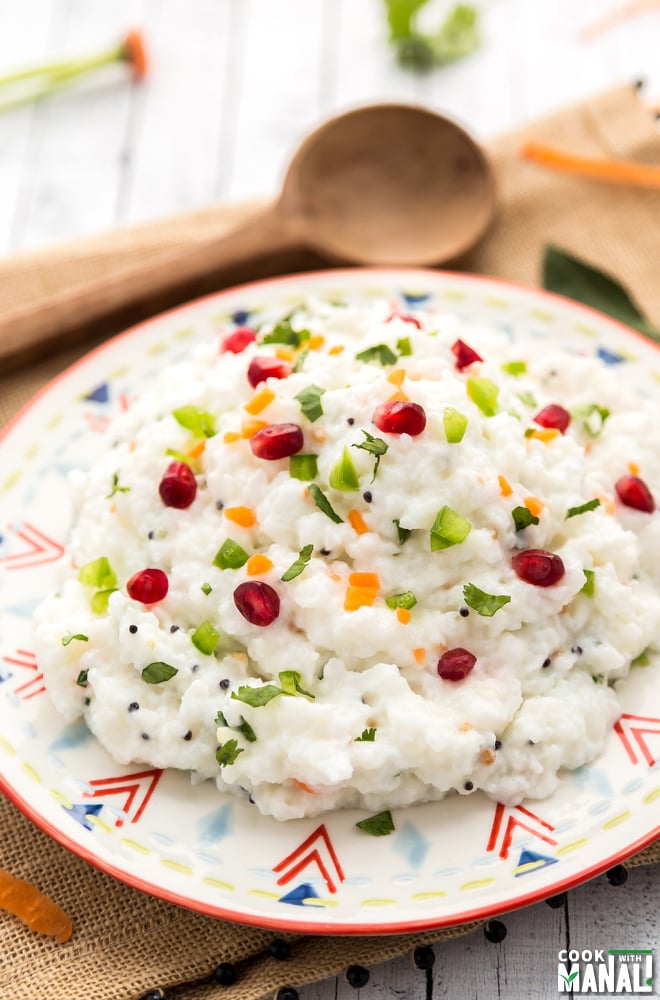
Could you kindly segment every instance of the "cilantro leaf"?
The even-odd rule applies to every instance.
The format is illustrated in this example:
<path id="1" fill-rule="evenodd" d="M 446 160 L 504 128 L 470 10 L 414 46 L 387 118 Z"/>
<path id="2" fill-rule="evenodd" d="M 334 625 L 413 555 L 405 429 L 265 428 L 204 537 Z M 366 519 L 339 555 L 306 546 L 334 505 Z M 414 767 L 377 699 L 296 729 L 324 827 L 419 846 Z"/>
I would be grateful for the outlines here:
<path id="1" fill-rule="evenodd" d="M 504 363 L 500 366 L 503 371 L 515 377 L 516 377 L 527 372 L 527 364 L 523 361 L 512 361 L 510 362 Z"/>
<path id="2" fill-rule="evenodd" d="M 275 343 L 284 344 L 296 349 L 305 341 L 310 339 L 310 331 L 305 329 L 297 330 L 293 328 L 289 319 L 284 319 L 275 325 L 272 331 L 266 334 L 261 338 L 260 343 L 265 344 L 270 344 Z"/>
<path id="3" fill-rule="evenodd" d="M 417 599 L 412 591 L 408 591 L 397 594 L 385 598 L 386 605 L 391 609 L 404 608 L 402 609 L 411 610 L 417 603 Z"/>
<path id="4" fill-rule="evenodd" d="M 365 441 L 353 444 L 352 447 L 366 451 L 375 456 L 375 462 L 371 482 L 375 481 L 381 457 L 387 452 L 389 445 L 382 439 L 374 436 L 362 428 L 362 432 L 365 436 Z"/>
<path id="5" fill-rule="evenodd" d="M 354 825 L 373 836 L 382 836 L 391 834 L 395 828 L 390 810 L 386 810 L 358 822 Z"/>
<path id="6" fill-rule="evenodd" d="M 583 569 L 583 573 L 585 577 L 585 582 L 579 592 L 584 593 L 586 597 L 591 597 L 594 595 L 595 587 L 595 571 L 588 569 Z"/>
<path id="7" fill-rule="evenodd" d="M 377 362 L 384 366 L 396 364 L 397 356 L 387 344 L 379 344 L 368 348 L 356 354 L 356 359 L 365 363 Z"/>
<path id="8" fill-rule="evenodd" d="M 399 353 L 399 357 L 410 356 L 413 354 L 411 343 L 409 337 L 404 337 L 397 340 L 396 347 Z"/>
<path id="9" fill-rule="evenodd" d="M 298 557 L 284 573 L 281 577 L 282 581 L 287 582 L 295 578 L 301 574 L 311 558 L 313 550 L 313 544 L 308 544 L 301 549 Z"/>
<path id="10" fill-rule="evenodd" d="M 399 519 L 393 519 L 393 522 L 397 530 L 399 544 L 403 545 L 409 538 L 413 530 L 401 527 Z"/>
<path id="11" fill-rule="evenodd" d="M 301 410 L 304 416 L 312 422 L 316 421 L 323 413 L 321 401 L 321 397 L 326 390 L 314 384 L 311 384 L 296 394 L 295 399 L 299 401 Z"/>
<path id="12" fill-rule="evenodd" d="M 610 410 L 595 403 L 575 407 L 571 412 L 572 417 L 581 421 L 583 428 L 590 437 L 594 438 L 599 436 L 602 431 L 606 421 L 610 414 Z"/>
<path id="13" fill-rule="evenodd" d="M 114 472 L 112 479 L 112 484 L 110 493 L 106 495 L 105 499 L 111 499 L 117 493 L 125 493 L 130 491 L 130 487 L 122 487 L 118 485 L 118 473 Z"/>
<path id="14" fill-rule="evenodd" d="M 253 707 L 261 707 L 267 704 L 276 697 L 282 695 L 282 689 L 272 684 L 266 684 L 259 686 L 242 685 L 237 691 L 231 693 L 231 698 L 242 702 Z"/>
<path id="15" fill-rule="evenodd" d="M 252 743 L 257 741 L 256 735 L 253 729 L 245 719 L 241 719 L 241 723 L 236 728 L 245 738 L 248 742 Z"/>
<path id="16" fill-rule="evenodd" d="M 88 687 L 88 670 L 86 669 L 80 671 L 78 675 L 76 680 L 76 684 L 84 688 Z"/>
<path id="17" fill-rule="evenodd" d="M 76 640 L 86 642 L 90 641 L 87 635 L 79 633 L 80 634 L 67 634 L 61 638 L 61 645 L 64 647 L 68 646 L 72 641 Z"/>
<path id="18" fill-rule="evenodd" d="M 376 734 L 377 729 L 372 727 L 370 728 L 365 728 L 360 736 L 355 738 L 354 742 L 374 742 Z"/>
<path id="19" fill-rule="evenodd" d="M 328 499 L 318 486 L 311 482 L 308 486 L 309 492 L 318 508 L 335 523 L 343 523 L 343 518 L 340 517 L 333 508 Z"/>
<path id="20" fill-rule="evenodd" d="M 194 437 L 199 438 L 212 438 L 216 433 L 215 420 L 212 414 L 193 405 L 188 405 L 176 409 L 172 411 L 172 415 L 183 428 L 189 430 Z"/>
<path id="21" fill-rule="evenodd" d="M 511 510 L 516 532 L 520 531 L 529 526 L 539 524 L 539 520 L 538 516 L 532 514 L 530 510 L 524 506 L 518 506 Z"/>
<path id="22" fill-rule="evenodd" d="M 564 519 L 568 519 L 596 509 L 600 506 L 600 501 L 597 497 L 578 506 L 569 508 Z"/>
<path id="23" fill-rule="evenodd" d="M 176 675 L 179 670 L 163 661 L 155 661 L 146 666 L 141 673 L 141 677 L 146 683 L 153 684 L 159 684 L 167 681 Z"/>
<path id="24" fill-rule="evenodd" d="M 511 597 L 507 595 L 493 595 L 486 593 L 471 583 L 467 583 L 463 588 L 463 597 L 466 604 L 482 616 L 487 617 L 493 617 L 495 613 L 511 601 Z"/>
<path id="25" fill-rule="evenodd" d="M 298 671 L 290 670 L 278 673 L 279 678 L 283 695 L 293 696 L 300 694 L 311 700 L 315 700 L 315 696 L 303 689 L 301 685 L 301 677 Z"/>
<path id="26" fill-rule="evenodd" d="M 239 754 L 244 751 L 244 748 L 239 747 L 236 739 L 230 739 L 216 750 L 216 762 L 222 767 L 234 764 Z"/>

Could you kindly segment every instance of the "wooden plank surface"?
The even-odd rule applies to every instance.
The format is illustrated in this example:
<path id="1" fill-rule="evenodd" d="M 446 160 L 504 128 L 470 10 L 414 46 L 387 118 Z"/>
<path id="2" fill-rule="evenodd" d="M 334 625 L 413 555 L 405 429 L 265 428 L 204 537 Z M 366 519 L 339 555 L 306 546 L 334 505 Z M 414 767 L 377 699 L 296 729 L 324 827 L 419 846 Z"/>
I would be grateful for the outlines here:
<path id="1" fill-rule="evenodd" d="M 0 117 L 0 254 L 31 248 L 220 201 L 266 197 L 278 191 L 286 165 L 302 135 L 329 114 L 366 101 L 390 99 L 424 102 L 461 120 L 477 137 L 486 138 L 616 83 L 645 77 L 647 94 L 660 105 L 660 11 L 650 11 L 587 44 L 580 29 L 617 5 L 618 0 L 484 0 L 483 46 L 475 56 L 426 77 L 414 77 L 398 69 L 389 50 L 381 0 L 14 0 L 0 0 L 0 72 L 49 57 L 104 48 L 134 24 L 145 28 L 154 68 L 144 85 L 132 85 L 121 72 L 100 83 Z M 372 970 L 369 984 L 356 991 L 342 977 L 303 988 L 300 1000 L 436 1000 L 450 998 L 543 1000 L 557 995 L 557 953 L 560 948 L 650 948 L 657 942 L 660 870 L 634 870 L 627 885 L 613 888 L 604 876 L 571 892 L 559 910 L 542 903 L 502 917 L 508 936 L 496 945 L 479 933 L 437 948 L 435 966 L 429 973 L 415 969 L 409 956 Z M 437 18 L 450 4 L 434 0 L 429 13 Z"/>

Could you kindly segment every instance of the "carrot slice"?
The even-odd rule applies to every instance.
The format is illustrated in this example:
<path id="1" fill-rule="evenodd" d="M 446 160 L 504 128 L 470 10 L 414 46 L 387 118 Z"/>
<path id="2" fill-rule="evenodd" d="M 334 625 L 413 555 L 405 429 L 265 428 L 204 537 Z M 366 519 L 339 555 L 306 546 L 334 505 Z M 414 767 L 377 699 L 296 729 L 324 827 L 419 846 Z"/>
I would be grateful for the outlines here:
<path id="1" fill-rule="evenodd" d="M 232 443 L 238 440 L 240 440 L 242 435 L 240 433 L 233 431 L 228 431 L 224 434 L 223 439 L 225 443 Z"/>
<path id="2" fill-rule="evenodd" d="M 202 440 L 192 447 L 188 452 L 188 456 L 192 458 L 196 458 L 200 457 L 203 453 L 205 449 L 206 445 L 206 441 Z"/>
<path id="3" fill-rule="evenodd" d="M 426 651 L 424 647 L 420 647 L 413 649 L 413 655 L 415 660 L 418 665 L 422 665 L 425 661 L 426 657 Z"/>
<path id="4" fill-rule="evenodd" d="M 400 607 L 396 609 L 396 615 L 399 622 L 403 624 L 407 624 L 410 622 L 412 614 L 410 610 L 405 608 Z"/>
<path id="5" fill-rule="evenodd" d="M 538 498 L 533 496 L 524 497 L 523 503 L 533 516 L 539 516 L 546 505 Z"/>
<path id="6" fill-rule="evenodd" d="M 530 141 L 523 145 L 520 152 L 523 158 L 536 164 L 575 175 L 610 183 L 660 189 L 660 166 L 615 159 L 603 158 L 599 159 L 585 156 L 550 145 Z"/>
<path id="7" fill-rule="evenodd" d="M 267 422 L 259 419 L 250 419 L 242 422 L 241 436 L 244 438 L 250 438 L 261 429 L 267 425 Z"/>
<path id="8" fill-rule="evenodd" d="M 344 604 L 345 611 L 353 611 L 365 606 L 372 606 L 378 594 L 378 589 L 371 587 L 349 585 L 346 592 Z"/>
<path id="9" fill-rule="evenodd" d="M 387 380 L 399 388 L 400 388 L 406 376 L 406 373 L 404 369 L 395 369 L 387 375 Z"/>
<path id="10" fill-rule="evenodd" d="M 359 511 L 353 509 L 348 512 L 348 521 L 355 532 L 360 535 L 370 531 L 367 525 Z"/>
<path id="11" fill-rule="evenodd" d="M 268 572 L 273 568 L 273 564 L 270 558 L 260 553 L 256 553 L 249 557 L 246 564 L 246 572 L 248 576 L 254 576 L 261 575 Z"/>
<path id="12" fill-rule="evenodd" d="M 0 908 L 13 914 L 34 931 L 53 937 L 61 943 L 69 940 L 74 930 L 71 919 L 60 906 L 29 883 L 13 876 L 4 869 L 0 869 Z"/>
<path id="13" fill-rule="evenodd" d="M 311 335 L 307 342 L 307 346 L 308 346 L 310 350 L 318 350 L 324 345 L 325 339 L 322 334 Z"/>
<path id="14" fill-rule="evenodd" d="M 263 387 L 244 405 L 244 409 L 249 413 L 254 416 L 263 410 L 276 398 L 276 394 L 269 388 Z"/>
<path id="15" fill-rule="evenodd" d="M 628 469 L 631 475 L 638 476 L 640 471 L 640 468 L 638 464 L 632 461 L 628 462 Z"/>
<path id="16" fill-rule="evenodd" d="M 532 438 L 540 440 L 545 443 L 547 443 L 560 435 L 560 431 L 556 428 L 542 428 L 531 430 L 527 435 L 528 438 Z"/>
<path id="17" fill-rule="evenodd" d="M 349 584 L 359 587 L 364 587 L 373 588 L 377 590 L 380 588 L 380 580 L 378 574 L 370 572 L 353 572 L 349 574 Z"/>
<path id="18" fill-rule="evenodd" d="M 237 506 L 235 507 L 228 507 L 224 509 L 224 516 L 229 520 L 243 527 L 252 527 L 256 522 L 256 516 L 254 510 L 245 506 Z"/>
<path id="19" fill-rule="evenodd" d="M 401 390 L 399 390 L 393 394 L 389 397 L 387 401 L 396 401 L 409 402 L 409 397 Z"/>
<path id="20" fill-rule="evenodd" d="M 344 345 L 336 345 L 329 349 L 328 354 L 331 355 L 336 355 L 341 354 L 344 350 Z"/>
<path id="21" fill-rule="evenodd" d="M 506 479 L 503 475 L 499 475 L 498 479 L 500 487 L 500 492 L 503 497 L 511 496 L 512 492 L 512 488 Z"/>

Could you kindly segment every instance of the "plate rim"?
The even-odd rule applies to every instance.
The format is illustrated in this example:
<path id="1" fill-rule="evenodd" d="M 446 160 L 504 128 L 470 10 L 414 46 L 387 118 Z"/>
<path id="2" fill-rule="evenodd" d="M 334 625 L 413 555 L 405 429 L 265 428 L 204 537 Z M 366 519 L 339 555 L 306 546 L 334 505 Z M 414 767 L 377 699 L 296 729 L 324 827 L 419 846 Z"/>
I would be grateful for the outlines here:
<path id="1" fill-rule="evenodd" d="M 0 790 L 36 827 L 62 847 L 123 884 L 156 898 L 206 916 L 265 929 L 315 935 L 382 936 L 415 933 L 465 925 L 528 906 L 577 887 L 635 855 L 660 837 L 660 825 L 599 861 L 548 886 L 542 886 L 511 899 L 480 904 L 457 913 L 373 924 L 353 921 L 309 921 L 238 911 L 230 907 L 212 904 L 154 883 L 103 858 L 54 824 L 15 789 L 6 775 L 0 770 Z M 420 279 L 429 282 L 448 280 L 471 286 L 480 285 L 508 288 L 517 294 L 551 302 L 610 326 L 628 338 L 632 337 L 660 352 L 660 344 L 645 336 L 638 331 L 594 308 L 557 293 L 494 276 L 442 269 L 398 267 L 330 268 L 299 272 L 246 282 L 193 299 L 150 317 L 119 332 L 83 354 L 46 383 L 25 403 L 0 431 L 0 447 L 35 407 L 79 369 L 100 357 L 123 341 L 144 333 L 149 327 L 171 320 L 188 311 L 259 289 L 299 281 L 306 284 L 330 278 L 352 282 L 360 279 Z"/>

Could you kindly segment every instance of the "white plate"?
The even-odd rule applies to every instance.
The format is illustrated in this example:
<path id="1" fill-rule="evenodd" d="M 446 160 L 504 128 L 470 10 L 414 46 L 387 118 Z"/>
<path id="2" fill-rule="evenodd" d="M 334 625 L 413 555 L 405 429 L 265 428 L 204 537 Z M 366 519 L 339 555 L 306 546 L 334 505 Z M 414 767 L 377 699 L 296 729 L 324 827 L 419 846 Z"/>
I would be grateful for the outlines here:
<path id="1" fill-rule="evenodd" d="M 436 927 L 482 918 L 547 897 L 588 879 L 644 847 L 660 832 L 660 661 L 638 672 L 621 687 L 623 713 L 600 760 L 563 777 L 557 793 L 545 800 L 507 809 L 478 794 L 394 812 L 395 834 L 373 839 L 353 825 L 365 813 L 337 812 L 320 819 L 280 822 L 260 816 L 248 802 L 223 797 L 211 783 L 192 787 L 186 774 L 115 765 L 82 723 L 65 726 L 52 707 L 31 650 L 31 613 L 50 586 L 72 516 L 66 484 L 68 470 L 91 462 L 111 417 L 147 384 L 157 368 L 176 361 L 199 338 L 231 329 L 242 313 L 283 312 L 308 295 L 360 299 L 386 294 L 397 308 L 410 312 L 422 303 L 506 330 L 513 339 L 523 330 L 568 351 L 597 355 L 642 394 L 660 397 L 660 354 L 653 344 L 595 312 L 550 295 L 485 278 L 426 271 L 355 271 L 327 272 L 258 283 L 215 295 L 147 322 L 90 354 L 44 390 L 4 433 L 0 453 L 0 787 L 43 830 L 77 854 L 130 885 L 201 912 L 256 925 L 314 933 L 392 933 Z"/>

